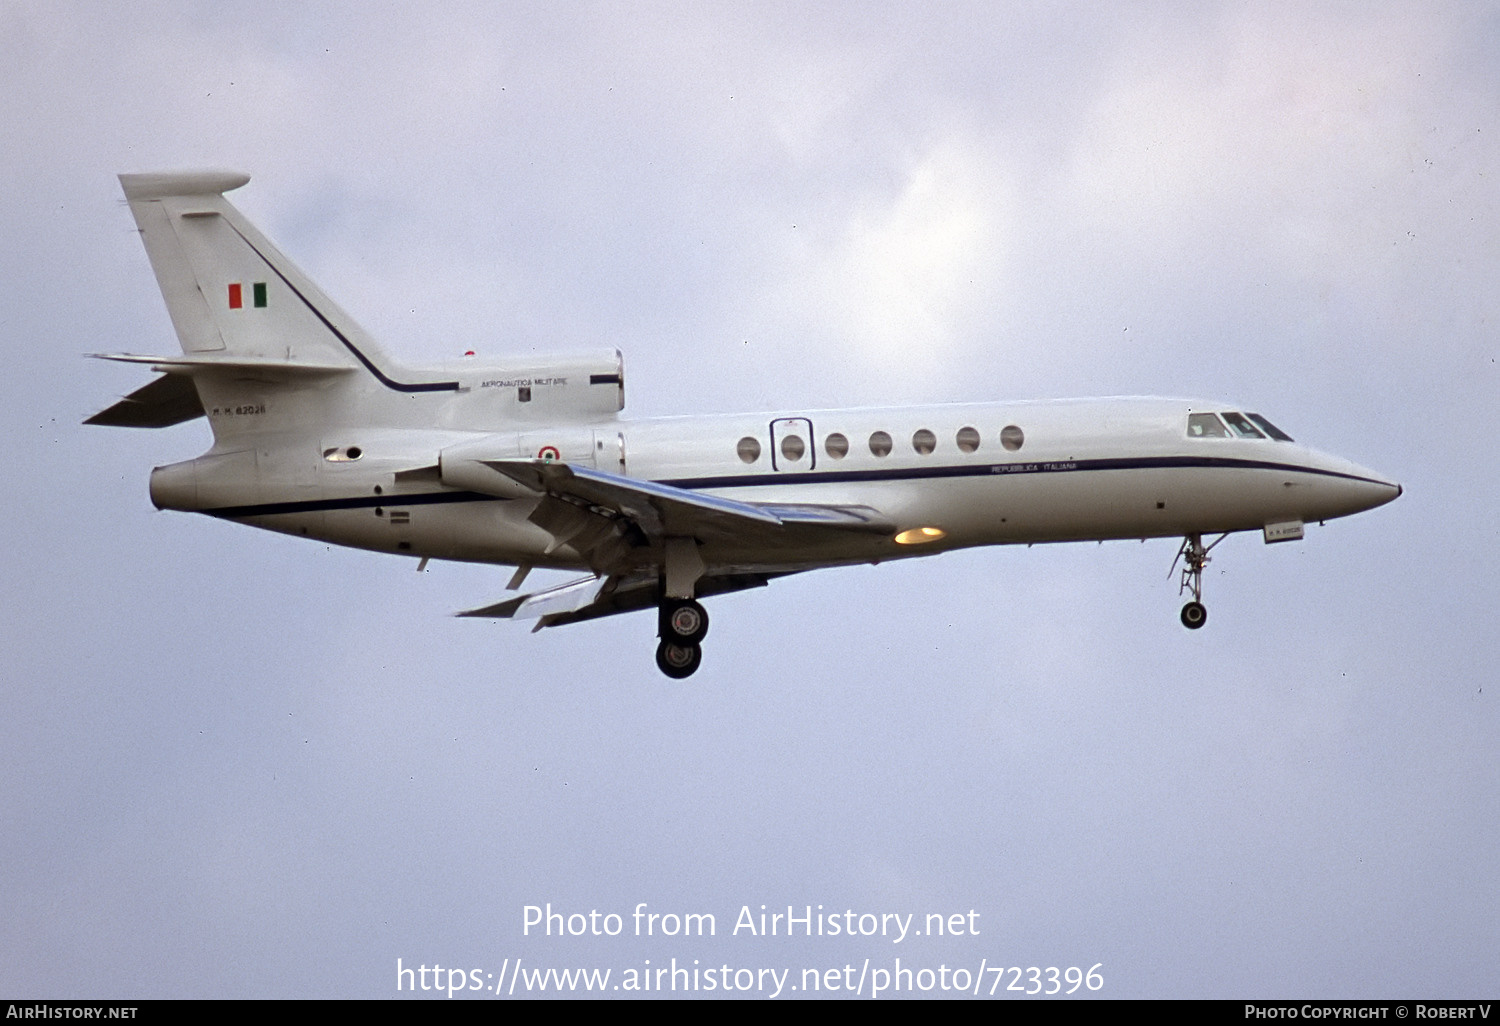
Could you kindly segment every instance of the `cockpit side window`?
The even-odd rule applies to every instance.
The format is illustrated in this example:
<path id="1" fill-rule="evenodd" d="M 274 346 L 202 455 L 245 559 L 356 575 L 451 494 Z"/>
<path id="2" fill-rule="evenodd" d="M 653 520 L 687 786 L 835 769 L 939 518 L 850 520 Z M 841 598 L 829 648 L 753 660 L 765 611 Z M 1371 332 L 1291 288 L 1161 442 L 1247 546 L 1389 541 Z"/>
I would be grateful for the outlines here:
<path id="1" fill-rule="evenodd" d="M 1278 441 L 1293 442 L 1293 438 L 1278 428 L 1261 415 L 1256 413 L 1248 413 L 1248 417 L 1274 439 Z"/>
<path id="2" fill-rule="evenodd" d="M 1188 422 L 1188 436 L 1193 438 L 1216 437 L 1228 437 L 1228 433 L 1224 425 L 1214 413 L 1197 413 L 1189 415 Z"/>
<path id="3" fill-rule="evenodd" d="M 1222 414 L 1224 420 L 1229 424 L 1236 436 L 1243 438 L 1265 438 L 1264 434 L 1251 423 L 1243 414 L 1236 412 L 1227 412 Z"/>

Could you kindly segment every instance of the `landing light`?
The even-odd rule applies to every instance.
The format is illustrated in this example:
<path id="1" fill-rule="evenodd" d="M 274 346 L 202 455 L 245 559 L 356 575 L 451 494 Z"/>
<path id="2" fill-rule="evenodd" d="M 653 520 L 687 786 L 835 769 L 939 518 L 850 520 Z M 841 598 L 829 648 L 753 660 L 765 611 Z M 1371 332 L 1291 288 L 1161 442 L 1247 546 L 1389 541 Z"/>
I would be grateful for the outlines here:
<path id="1" fill-rule="evenodd" d="M 927 526 L 903 531 L 896 535 L 894 540 L 897 544 L 906 545 L 912 545 L 930 543 L 945 537 L 946 533 L 942 528 Z"/>

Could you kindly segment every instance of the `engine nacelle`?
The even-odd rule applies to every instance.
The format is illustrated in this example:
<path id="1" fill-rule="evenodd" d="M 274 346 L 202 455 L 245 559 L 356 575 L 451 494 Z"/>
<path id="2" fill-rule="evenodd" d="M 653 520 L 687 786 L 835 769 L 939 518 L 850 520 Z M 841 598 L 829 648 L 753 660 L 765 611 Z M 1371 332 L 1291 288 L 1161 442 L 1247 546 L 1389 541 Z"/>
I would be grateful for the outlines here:
<path id="1" fill-rule="evenodd" d="M 624 408 L 624 374 L 622 354 L 616 349 L 605 353 L 487 363 L 471 358 L 430 369 L 441 376 L 459 380 L 459 389 L 444 411 L 444 427 L 472 430 L 499 430 L 523 424 L 592 421 L 612 419 Z"/>

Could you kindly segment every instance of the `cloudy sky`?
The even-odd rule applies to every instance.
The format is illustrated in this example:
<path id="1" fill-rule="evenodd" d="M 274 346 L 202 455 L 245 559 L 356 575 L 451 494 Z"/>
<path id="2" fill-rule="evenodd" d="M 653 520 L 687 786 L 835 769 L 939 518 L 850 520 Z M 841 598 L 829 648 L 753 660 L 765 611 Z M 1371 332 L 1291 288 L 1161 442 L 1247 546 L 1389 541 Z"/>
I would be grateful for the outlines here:
<path id="1" fill-rule="evenodd" d="M 398 963 L 501 976 L 506 966 L 631 970 L 668 966 L 817 970 L 1099 966 L 1105 997 L 1494 996 L 1500 936 L 1500 714 L 1495 453 L 1500 17 L 1490 3 L 738 3 L 356 4 L 0 1 L 0 332 L 13 366 L 0 382 L 12 477 L 8 585 L 0 598 L 0 992 L 16 997 L 396 997 Z M 1401 501 L 1270 549 L 1248 534 L 1219 547 L 1206 582 L 1211 624 L 1193 635 L 1179 627 L 1171 541 L 966 552 L 901 565 L 822 572 L 716 601 L 704 669 L 687 683 L 658 675 L 647 614 L 548 631 L 448 616 L 502 598 L 508 569 L 397 561 L 150 508 L 148 471 L 207 448 L 202 422 L 157 432 L 86 428 L 79 421 L 146 380 L 136 369 L 85 360 L 94 351 L 173 352 L 176 342 L 114 175 L 125 171 L 231 166 L 255 177 L 233 200 L 392 351 L 409 360 L 622 348 L 631 416 L 1134 393 L 1222 397 L 1405 484 Z M 734 921 L 759 906 L 877 914 L 977 913 L 977 937 L 751 937 Z M 525 934 L 525 906 L 624 916 L 620 937 Z M 634 937 L 630 912 L 714 914 L 713 938 Z"/>

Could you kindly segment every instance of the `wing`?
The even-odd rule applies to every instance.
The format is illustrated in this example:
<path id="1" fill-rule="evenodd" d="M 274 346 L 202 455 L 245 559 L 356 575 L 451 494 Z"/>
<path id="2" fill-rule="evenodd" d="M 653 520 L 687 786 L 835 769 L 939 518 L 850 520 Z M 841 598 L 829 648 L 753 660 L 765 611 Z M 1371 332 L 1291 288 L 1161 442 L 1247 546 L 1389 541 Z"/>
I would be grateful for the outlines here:
<path id="1" fill-rule="evenodd" d="M 702 540 L 718 536 L 744 537 L 746 531 L 773 534 L 780 528 L 797 525 L 886 534 L 895 531 L 894 523 L 872 507 L 856 505 L 787 504 L 745 502 L 696 492 L 657 482 L 635 479 L 563 463 L 534 460 L 475 460 L 496 475 L 534 491 L 576 504 L 610 511 L 631 521 L 649 538 L 696 537 Z M 496 493 L 513 496 L 513 487 Z M 472 478 L 464 483 L 475 488 Z"/>
<path id="2" fill-rule="evenodd" d="M 511 498 L 528 493 L 544 496 L 529 518 L 554 536 L 553 549 L 570 544 L 595 567 L 595 575 L 541 592 L 516 597 L 459 615 L 538 619 L 538 629 L 654 606 L 664 597 L 660 568 L 639 566 L 638 549 L 658 547 L 669 538 L 692 538 L 705 543 L 731 539 L 738 547 L 762 548 L 770 552 L 793 539 L 805 543 L 809 536 L 888 535 L 896 530 L 892 520 L 869 506 L 745 502 L 557 462 L 530 460 L 465 460 L 461 469 L 444 454 L 443 480 L 485 493 Z M 699 597 L 758 587 L 796 570 L 784 566 L 708 568 L 693 587 Z"/>
<path id="3" fill-rule="evenodd" d="M 468 457 L 461 449 L 445 449 L 438 469 L 443 483 L 503 498 L 542 496 L 529 518 L 553 537 L 548 553 L 569 544 L 599 573 L 618 573 L 640 562 L 640 548 L 658 547 L 668 538 L 692 538 L 702 543 L 730 542 L 739 547 L 768 551 L 821 536 L 830 540 L 837 534 L 890 535 L 896 525 L 878 510 L 862 505 L 759 503 L 741 501 L 558 462 Z"/>
<path id="4" fill-rule="evenodd" d="M 659 576 L 655 574 L 634 573 L 625 575 L 590 576 L 539 592 L 515 597 L 495 604 L 458 613 L 458 617 L 487 617 L 537 620 L 535 630 L 643 609 L 656 607 L 664 595 Z M 783 573 L 736 573 L 702 578 L 696 590 L 699 597 L 728 593 L 765 585 Z"/>

